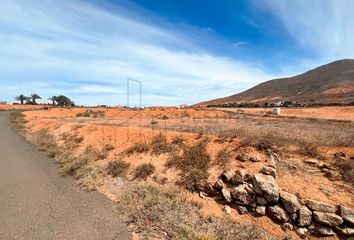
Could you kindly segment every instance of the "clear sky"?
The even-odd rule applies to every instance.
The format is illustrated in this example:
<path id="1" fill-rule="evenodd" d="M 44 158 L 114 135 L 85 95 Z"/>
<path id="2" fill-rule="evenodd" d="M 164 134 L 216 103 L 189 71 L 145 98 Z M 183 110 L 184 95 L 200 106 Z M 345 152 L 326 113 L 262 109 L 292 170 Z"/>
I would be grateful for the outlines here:
<path id="1" fill-rule="evenodd" d="M 1 0 L 0 17 L 0 100 L 13 101 L 15 95 L 37 93 L 44 98 L 61 94 L 67 95 L 78 104 L 89 105 L 103 104 L 114 105 L 124 105 L 126 101 L 126 78 L 131 77 L 142 81 L 143 105 L 164 105 L 191 104 L 240 92 L 259 83 L 273 78 L 289 76 L 306 71 L 316 66 L 343 58 L 354 58 L 354 1 L 348 0 L 215 0 Z M 133 105 L 137 102 L 138 85 L 131 84 L 131 101 Z"/>

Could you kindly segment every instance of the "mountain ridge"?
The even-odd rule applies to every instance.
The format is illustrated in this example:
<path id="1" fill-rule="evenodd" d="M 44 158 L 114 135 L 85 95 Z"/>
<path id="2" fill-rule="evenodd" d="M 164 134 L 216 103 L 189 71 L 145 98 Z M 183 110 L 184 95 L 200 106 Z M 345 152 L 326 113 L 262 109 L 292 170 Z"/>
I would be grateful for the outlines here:
<path id="1" fill-rule="evenodd" d="M 267 103 L 280 101 L 301 102 L 305 103 L 310 102 L 323 103 L 327 104 L 334 103 L 349 103 L 354 102 L 354 59 L 342 59 L 317 67 L 306 72 L 292 77 L 280 78 L 270 80 L 259 84 L 243 92 L 226 97 L 198 103 L 197 106 L 217 105 L 231 103 Z"/>

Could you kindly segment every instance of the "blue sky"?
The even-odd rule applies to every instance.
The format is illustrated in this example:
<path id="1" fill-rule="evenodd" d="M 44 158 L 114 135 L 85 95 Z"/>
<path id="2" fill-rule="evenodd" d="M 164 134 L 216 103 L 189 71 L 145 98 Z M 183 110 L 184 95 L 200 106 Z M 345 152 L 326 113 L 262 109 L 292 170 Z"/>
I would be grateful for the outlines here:
<path id="1" fill-rule="evenodd" d="M 104 104 L 115 105 L 124 105 L 126 101 L 126 78 L 129 77 L 141 80 L 143 85 L 143 102 L 144 106 L 157 105 L 165 105 L 190 104 L 237 93 L 269 79 L 294 75 L 331 61 L 344 58 L 354 58 L 354 1 L 309 0 L 225 0 L 221 1 L 203 0 L 130 0 L 2 0 L 0 11 L 0 71 L 1 91 L 0 100 L 13 101 L 15 96 L 19 94 L 37 93 L 44 98 L 54 95 L 65 94 L 79 104 L 88 105 Z M 131 101 L 134 106 L 138 99 L 138 86 L 131 84 Z"/>

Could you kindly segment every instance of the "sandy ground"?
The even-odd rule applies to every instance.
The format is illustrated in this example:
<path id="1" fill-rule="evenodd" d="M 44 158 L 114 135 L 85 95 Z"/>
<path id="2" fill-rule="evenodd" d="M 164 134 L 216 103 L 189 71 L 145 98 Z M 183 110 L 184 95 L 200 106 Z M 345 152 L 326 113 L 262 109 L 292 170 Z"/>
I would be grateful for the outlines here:
<path id="1" fill-rule="evenodd" d="M 281 108 L 281 115 L 287 116 L 308 117 L 324 118 L 328 119 L 347 120 L 354 120 L 354 106 L 348 106 L 344 107 L 329 107 L 307 108 Z M 235 111 L 235 112 L 239 111 L 249 113 L 257 113 L 262 114 L 271 113 L 272 108 L 216 108 L 222 110 Z"/>
<path id="2" fill-rule="evenodd" d="M 176 121 L 186 121 L 182 118 L 187 115 L 195 121 L 212 121 L 212 119 L 201 119 L 202 117 L 211 118 L 228 117 L 222 110 L 212 109 L 193 109 L 159 108 L 147 109 L 141 112 L 119 108 L 94 108 L 93 111 L 107 111 L 104 118 L 75 117 L 78 113 L 82 113 L 86 109 L 78 108 L 66 109 L 55 108 L 44 111 L 30 111 L 25 113 L 29 122 L 27 126 L 34 132 L 43 129 L 49 129 L 51 133 L 59 139 L 66 134 L 81 136 L 85 139 L 80 146 L 81 151 L 87 146 L 91 145 L 98 149 L 102 149 L 107 143 L 111 144 L 116 147 L 105 160 L 100 161 L 101 166 L 106 166 L 108 162 L 122 158 L 122 152 L 139 141 L 148 142 L 159 133 L 166 134 L 169 141 L 175 136 L 181 136 L 189 143 L 195 142 L 199 134 L 166 130 L 160 128 L 148 127 L 144 125 L 156 120 L 163 126 L 165 120 L 161 119 L 164 115 Z M 278 182 L 281 188 L 293 193 L 297 193 L 304 199 L 315 199 L 334 204 L 340 203 L 349 207 L 354 207 L 353 195 L 354 189 L 349 185 L 341 181 L 330 181 L 321 173 L 311 174 L 306 171 L 314 168 L 304 163 L 307 158 L 294 155 L 283 159 L 285 165 L 290 162 L 297 166 L 295 170 L 281 169 L 278 173 Z M 267 164 L 266 159 L 262 152 L 258 151 L 252 147 L 240 147 L 240 141 L 236 138 L 229 141 L 220 140 L 217 136 L 208 136 L 210 140 L 208 151 L 214 160 L 217 151 L 225 147 L 231 150 L 234 156 L 242 152 L 248 152 L 250 156 L 258 156 L 262 162 L 254 163 L 249 162 L 241 164 L 234 159 L 229 167 L 235 170 L 242 168 L 251 173 L 256 173 L 263 165 Z M 131 163 L 131 169 L 142 163 L 152 162 L 156 167 L 156 175 L 158 179 L 167 178 L 167 184 L 173 186 L 178 174 L 174 169 L 165 169 L 164 164 L 169 156 L 163 154 L 158 156 L 146 154 L 138 154 L 140 155 L 124 156 L 124 160 Z M 289 114 L 304 114 L 308 116 L 315 114 L 328 118 L 332 116 L 342 120 L 351 115 L 354 120 L 354 107 L 342 108 L 296 109 L 288 109 Z M 233 208 L 231 217 L 242 223 L 256 223 L 272 234 L 278 236 L 286 235 L 279 225 L 275 223 L 267 217 L 256 218 L 249 215 L 239 215 Z M 222 206 L 210 198 L 202 199 L 197 195 L 189 193 L 191 200 L 203 202 L 203 211 L 206 215 L 210 214 L 220 216 L 225 214 Z M 106 184 L 99 189 L 113 200 L 116 189 L 107 181 Z M 354 149 L 351 147 L 327 148 L 328 153 L 332 154 L 337 151 L 343 151 L 354 156 Z M 214 182 L 223 170 L 213 166 L 210 171 L 210 181 Z M 143 128 L 139 128 L 140 115 Z M 288 234 L 296 238 L 293 232 Z M 333 114 L 338 111 L 338 116 Z M 126 123 L 129 118 L 129 126 Z M 251 109 L 260 111 L 262 109 Z M 326 109 L 331 113 L 326 113 Z"/>
<path id="3" fill-rule="evenodd" d="M 9 104 L 0 104 L 0 110 L 5 110 L 22 109 L 40 109 L 46 107 L 50 107 L 52 106 L 42 105 L 30 105 L 22 104 L 24 105 L 16 104 L 15 105 Z"/>

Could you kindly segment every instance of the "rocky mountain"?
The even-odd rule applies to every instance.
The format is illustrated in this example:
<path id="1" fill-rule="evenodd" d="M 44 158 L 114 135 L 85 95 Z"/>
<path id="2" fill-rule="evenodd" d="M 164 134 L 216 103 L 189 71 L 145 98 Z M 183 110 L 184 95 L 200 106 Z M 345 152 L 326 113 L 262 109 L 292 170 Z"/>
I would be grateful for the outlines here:
<path id="1" fill-rule="evenodd" d="M 201 106 L 231 103 L 260 103 L 286 101 L 307 103 L 349 103 L 354 102 L 354 59 L 344 59 L 326 64 L 304 73 L 293 77 L 270 80 L 262 83 L 243 92 L 230 96 L 196 104 Z"/>

